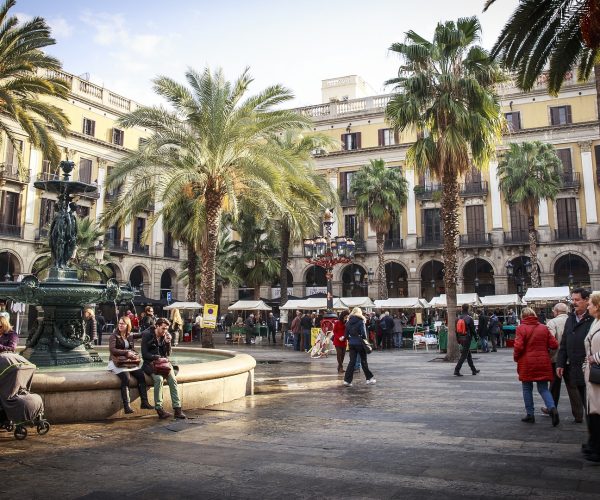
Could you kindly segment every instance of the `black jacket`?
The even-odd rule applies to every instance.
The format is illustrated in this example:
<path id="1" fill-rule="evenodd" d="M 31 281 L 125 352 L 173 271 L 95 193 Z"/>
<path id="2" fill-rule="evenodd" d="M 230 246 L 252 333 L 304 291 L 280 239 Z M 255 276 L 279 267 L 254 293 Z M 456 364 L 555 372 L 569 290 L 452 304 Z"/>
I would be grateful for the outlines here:
<path id="1" fill-rule="evenodd" d="M 300 325 L 302 329 L 306 330 L 310 330 L 312 327 L 312 318 L 308 315 L 303 315 L 300 321 Z"/>
<path id="2" fill-rule="evenodd" d="M 143 362 L 143 370 L 150 375 L 153 373 L 152 366 L 153 361 L 161 357 L 169 357 L 171 353 L 171 344 L 165 341 L 164 337 L 160 339 L 156 338 L 154 326 L 142 332 L 142 340 L 141 347 Z"/>
<path id="3" fill-rule="evenodd" d="M 478 318 L 477 335 L 482 338 L 484 338 L 488 337 L 488 317 L 483 313 L 481 313 Z"/>
<path id="4" fill-rule="evenodd" d="M 586 354 L 584 340 L 588 333 L 593 320 L 587 311 L 581 321 L 577 322 L 575 313 L 570 313 L 565 325 L 557 358 L 556 367 L 565 368 L 569 370 L 569 376 L 572 384 L 580 386 L 585 385 L 585 380 L 582 367 Z"/>
<path id="5" fill-rule="evenodd" d="M 458 322 L 458 319 L 464 319 L 466 326 L 466 331 L 467 329 L 466 335 L 471 337 L 475 336 L 476 333 L 473 318 L 468 314 L 462 314 L 458 315 L 457 320 Z"/>
<path id="6" fill-rule="evenodd" d="M 348 340 L 350 345 L 357 346 L 362 346 L 363 344 L 362 339 L 366 339 L 366 332 L 365 323 L 360 317 L 356 316 L 350 316 L 345 326 L 345 336 Z"/>

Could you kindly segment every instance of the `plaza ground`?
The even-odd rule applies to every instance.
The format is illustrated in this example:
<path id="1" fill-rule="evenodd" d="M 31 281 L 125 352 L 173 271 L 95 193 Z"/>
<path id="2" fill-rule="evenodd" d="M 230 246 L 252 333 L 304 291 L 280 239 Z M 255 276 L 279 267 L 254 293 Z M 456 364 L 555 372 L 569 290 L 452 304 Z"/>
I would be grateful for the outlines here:
<path id="1" fill-rule="evenodd" d="M 353 388 L 344 388 L 336 371 L 335 358 L 310 360 L 309 355 L 278 346 L 231 346 L 257 357 L 255 396 L 201 410 L 189 410 L 190 421 L 159 421 L 154 417 L 135 417 L 116 421 L 54 426 L 47 436 L 32 434 L 24 441 L 16 442 L 9 433 L 0 432 L 0 465 L 5 479 L 0 483 L 0 498 L 174 498 L 377 498 L 599 498 L 600 468 L 583 460 L 579 448 L 586 438 L 585 425 L 573 423 L 565 390 L 559 406 L 561 422 L 556 429 L 540 412 L 541 400 L 536 393 L 536 423 L 532 425 L 519 422 L 524 413 L 521 391 L 510 349 L 474 356 L 481 373 L 473 377 L 465 365 L 462 378 L 452 377 L 453 365 L 437 360 L 439 353 L 404 351 L 376 352 L 369 356 L 369 364 L 377 379 L 376 386 L 366 386 L 363 373 L 356 374 Z"/>

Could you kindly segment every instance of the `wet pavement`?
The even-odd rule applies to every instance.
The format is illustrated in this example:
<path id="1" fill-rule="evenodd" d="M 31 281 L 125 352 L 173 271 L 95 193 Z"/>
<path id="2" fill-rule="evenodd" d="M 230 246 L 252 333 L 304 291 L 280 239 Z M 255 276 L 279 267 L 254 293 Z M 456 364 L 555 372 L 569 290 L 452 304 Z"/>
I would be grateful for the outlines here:
<path id="1" fill-rule="evenodd" d="M 536 424 L 519 422 L 524 413 L 521 392 L 510 350 L 474 356 L 481 373 L 472 377 L 465 366 L 463 378 L 452 377 L 453 365 L 439 361 L 437 352 L 392 351 L 369 354 L 369 363 L 378 384 L 366 386 L 363 373 L 357 374 L 352 388 L 343 388 L 334 357 L 312 360 L 306 355 L 281 346 L 256 345 L 230 347 L 256 356 L 256 395 L 202 410 L 190 410 L 190 420 L 162 422 L 152 417 L 135 417 L 117 421 L 54 426 L 46 437 L 32 433 L 25 441 L 17 442 L 7 432 L 0 432 L 0 466 L 5 471 L 0 487 L 0 498 L 203 498 L 437 498 L 600 498 L 600 468 L 584 461 L 578 449 L 586 437 L 585 425 L 572 423 L 565 391 L 559 407 L 561 424 L 553 429 L 549 418 L 540 414 L 541 398 L 536 394 Z"/>

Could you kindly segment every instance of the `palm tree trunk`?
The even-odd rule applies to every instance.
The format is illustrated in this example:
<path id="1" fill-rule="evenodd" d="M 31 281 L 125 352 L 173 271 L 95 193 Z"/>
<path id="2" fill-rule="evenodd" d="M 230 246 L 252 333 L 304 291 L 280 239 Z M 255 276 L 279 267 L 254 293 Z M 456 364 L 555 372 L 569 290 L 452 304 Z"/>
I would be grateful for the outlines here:
<path id="1" fill-rule="evenodd" d="M 187 299 L 190 302 L 196 302 L 197 298 L 196 280 L 197 272 L 197 256 L 195 250 L 193 246 L 190 242 L 186 242 L 187 254 L 187 268 L 188 276 Z"/>
<path id="2" fill-rule="evenodd" d="M 214 304 L 215 296 L 215 281 L 216 255 L 222 211 L 222 195 L 215 189 L 207 188 L 205 194 L 206 216 L 206 244 L 202 246 L 201 292 L 203 303 Z M 202 347 L 214 348 L 213 333 L 213 329 L 203 329 L 202 336 Z"/>
<path id="3" fill-rule="evenodd" d="M 379 232 L 376 236 L 377 247 L 378 261 L 378 275 L 379 279 L 378 294 L 380 300 L 386 300 L 388 297 L 387 281 L 385 268 L 384 257 L 384 245 L 385 233 Z"/>
<path id="4" fill-rule="evenodd" d="M 447 307 L 448 331 L 448 340 L 447 353 L 444 359 L 448 361 L 456 361 L 459 356 L 459 352 L 455 329 L 457 302 L 456 277 L 457 273 L 457 257 L 458 249 L 457 244 L 459 215 L 458 210 L 459 205 L 458 186 L 455 174 L 445 171 L 442 179 L 443 187 L 441 205 L 442 228 L 444 240 L 443 245 L 444 277 Z"/>
<path id="5" fill-rule="evenodd" d="M 280 260 L 280 305 L 282 306 L 288 301 L 287 267 L 289 259 L 290 233 L 289 226 L 284 222 L 281 229 L 280 240 L 281 255 Z"/>
<path id="6" fill-rule="evenodd" d="M 537 260 L 537 232 L 535 226 L 535 220 L 533 216 L 528 216 L 528 233 L 529 239 L 530 257 L 532 269 L 531 274 L 531 279 L 532 287 L 536 288 L 541 286 L 541 284 L 538 267 Z"/>

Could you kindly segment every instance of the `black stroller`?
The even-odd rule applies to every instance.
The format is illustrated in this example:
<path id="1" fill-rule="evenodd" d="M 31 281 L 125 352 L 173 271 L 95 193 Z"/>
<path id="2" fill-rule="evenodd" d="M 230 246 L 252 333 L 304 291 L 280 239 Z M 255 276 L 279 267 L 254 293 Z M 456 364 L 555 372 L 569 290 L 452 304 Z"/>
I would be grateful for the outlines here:
<path id="1" fill-rule="evenodd" d="M 42 399 L 39 395 L 29 392 L 36 366 L 20 355 L 13 353 L 1 353 L 0 358 L 0 429 L 4 429 L 10 432 L 14 431 L 14 436 L 18 441 L 27 438 L 27 427 L 36 427 L 38 434 L 43 435 L 49 431 L 50 425 L 43 415 L 44 408 Z"/>

